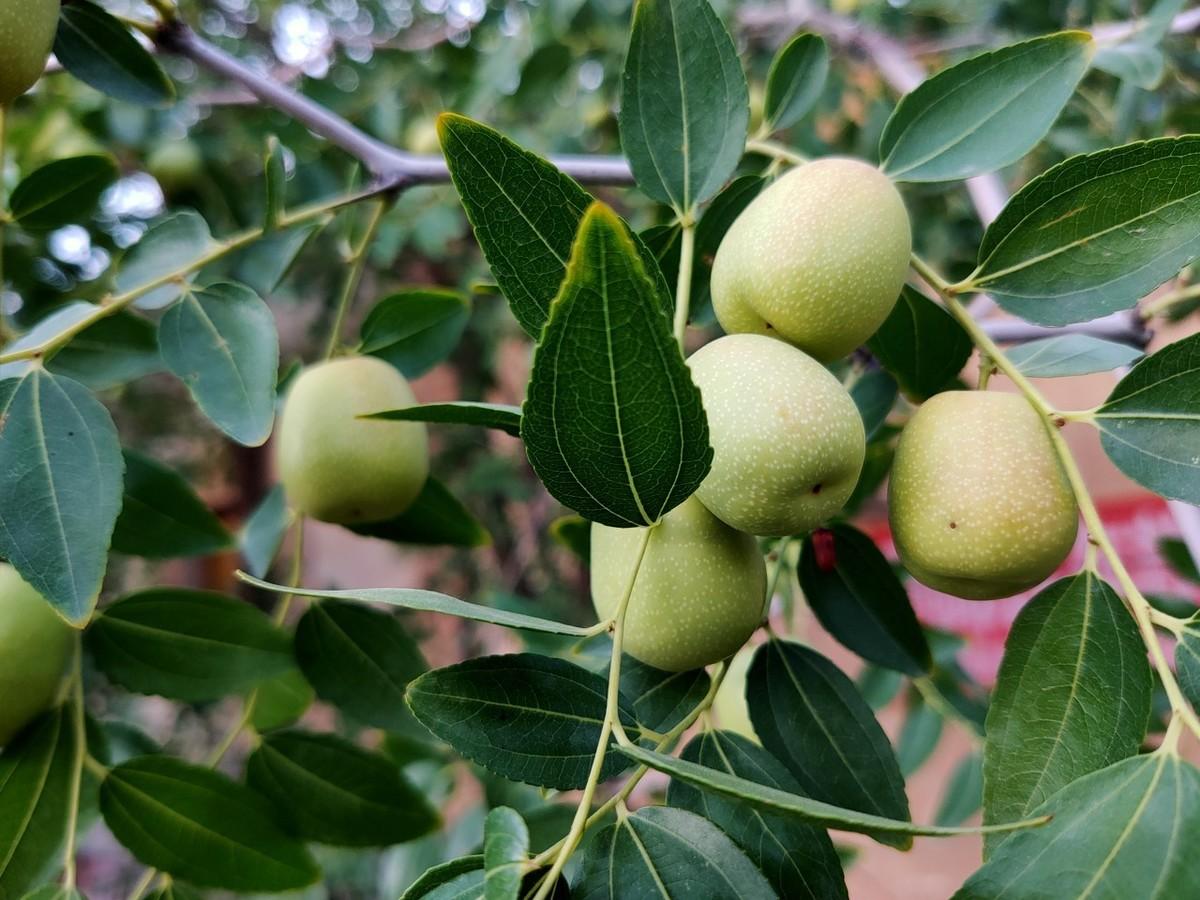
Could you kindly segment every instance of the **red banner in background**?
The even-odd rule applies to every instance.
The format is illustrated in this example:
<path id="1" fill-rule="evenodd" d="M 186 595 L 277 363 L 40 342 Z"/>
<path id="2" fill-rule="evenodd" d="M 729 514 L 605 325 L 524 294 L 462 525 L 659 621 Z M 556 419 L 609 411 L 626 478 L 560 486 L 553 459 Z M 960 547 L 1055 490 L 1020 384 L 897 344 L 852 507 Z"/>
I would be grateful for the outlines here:
<path id="1" fill-rule="evenodd" d="M 1026 601 L 1038 593 L 1040 587 L 1007 599 L 986 602 L 968 601 L 938 592 L 910 579 L 907 588 L 919 619 L 926 625 L 961 635 L 968 643 L 960 656 L 960 662 L 971 675 L 986 685 L 993 684 L 1003 653 L 1005 640 L 1012 622 Z M 1160 539 L 1179 537 L 1178 529 L 1166 503 L 1155 496 L 1101 505 L 1100 512 L 1116 548 L 1134 580 L 1144 594 L 1183 599 L 1200 605 L 1200 587 L 1177 575 L 1164 561 L 1158 549 Z M 1075 548 L 1051 580 L 1072 574 L 1081 567 L 1085 554 L 1086 537 L 1082 527 Z M 895 554 L 888 528 L 868 529 L 887 555 L 894 560 Z M 1111 570 L 1102 556 L 1098 565 L 1104 577 L 1113 583 Z"/>

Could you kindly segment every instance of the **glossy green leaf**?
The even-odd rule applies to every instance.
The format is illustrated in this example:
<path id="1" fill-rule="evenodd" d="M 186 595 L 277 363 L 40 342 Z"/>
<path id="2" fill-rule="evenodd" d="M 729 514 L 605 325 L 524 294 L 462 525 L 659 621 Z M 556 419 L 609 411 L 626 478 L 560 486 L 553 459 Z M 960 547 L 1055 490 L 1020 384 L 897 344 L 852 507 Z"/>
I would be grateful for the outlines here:
<path id="1" fill-rule="evenodd" d="M 864 374 L 854 382 L 850 389 L 850 393 L 863 419 L 867 440 L 874 438 L 884 424 L 894 405 L 898 395 L 898 385 L 891 375 L 882 370 L 873 370 Z"/>
<path id="2" fill-rule="evenodd" d="M 279 551 L 294 517 L 287 505 L 282 485 L 274 485 L 246 521 L 239 538 L 239 545 L 248 570 L 253 576 L 261 578 L 267 574 Z"/>
<path id="3" fill-rule="evenodd" d="M 99 668 L 114 682 L 135 692 L 194 702 L 213 700 L 249 689 L 260 682 L 294 668 L 289 636 L 274 626 L 265 614 L 247 603 L 219 593 L 179 588 L 151 588 L 130 595 L 103 610 L 87 633 L 88 646 Z"/>
<path id="4" fill-rule="evenodd" d="M 832 663 L 811 648 L 774 639 L 757 650 L 747 678 L 747 694 L 751 720 L 764 748 L 785 764 L 807 795 L 819 801 L 893 819 L 909 819 L 909 809 L 902 776 L 888 739 L 852 682 Z M 879 839 L 907 847 L 907 838 L 895 838 L 896 831 L 888 831 Z"/>
<path id="5" fill-rule="evenodd" d="M 434 612 L 519 629 L 576 636 L 586 636 L 590 633 L 588 629 L 548 620 L 510 612 L 460 600 L 441 593 L 419 589 L 389 588 L 373 588 L 353 590 L 332 590 L 320 591 L 294 588 L 262 581 L 242 574 L 242 580 L 262 589 L 284 594 L 291 593 L 305 597 L 338 599 L 364 603 L 381 603 L 415 611 Z"/>
<path id="6" fill-rule="evenodd" d="M 821 96 L 829 72 L 829 53 L 825 40 L 819 34 L 801 33 L 796 35 L 779 50 L 772 61 L 767 77 L 764 106 L 764 125 L 767 130 L 774 131 L 789 128 L 801 120 L 813 107 Z"/>
<path id="7" fill-rule="evenodd" d="M 914 692 L 910 694 L 907 714 L 896 743 L 896 757 L 904 778 L 909 778 L 925 764 L 936 749 L 943 730 L 944 720 L 941 713 L 922 699 L 921 695 Z"/>
<path id="8" fill-rule="evenodd" d="M 293 724 L 300 719 L 312 704 L 316 697 L 314 689 L 298 669 L 292 669 L 259 683 L 254 689 L 254 704 L 251 723 L 256 731 L 263 733 Z"/>
<path id="9" fill-rule="evenodd" d="M 110 156 L 97 154 L 60 159 L 46 164 L 25 177 L 14 190 L 9 202 L 11 214 L 18 224 L 27 229 L 54 229 L 70 223 L 83 221 L 92 214 L 103 191 L 115 181 L 118 173 L 116 164 Z"/>
<path id="10" fill-rule="evenodd" d="M 905 285 L 896 305 L 876 334 L 868 340 L 867 347 L 896 379 L 904 393 L 913 400 L 921 401 L 946 388 L 961 371 L 974 348 L 969 336 L 945 309 L 909 285 Z"/>
<path id="11" fill-rule="evenodd" d="M 417 421 L 444 424 L 455 424 L 479 426 L 503 431 L 513 436 L 520 436 L 521 412 L 519 407 L 500 404 L 466 401 L 423 404 L 401 409 L 378 412 L 364 417 L 398 421 Z"/>
<path id="12" fill-rule="evenodd" d="M 1142 485 L 1164 496 L 1200 505 L 1200 335 L 1193 335 L 1165 347 L 1141 361 L 1119 383 L 1095 415 L 1095 424 L 1100 430 L 1102 446 L 1109 457 L 1125 474 Z"/>
<path id="13" fill-rule="evenodd" d="M 471 305 L 468 297 L 453 291 L 429 288 L 399 292 L 383 299 L 373 307 L 362 324 L 360 352 L 384 359 L 410 379 L 424 374 L 447 357 L 457 345 L 470 316 Z"/>
<path id="14" fill-rule="evenodd" d="M 1046 338 L 1015 346 L 1007 351 L 1008 358 L 1026 377 L 1067 377 L 1109 371 L 1134 364 L 1142 355 L 1141 351 L 1127 345 L 1082 334 L 1074 334 Z"/>
<path id="15" fill-rule="evenodd" d="M 671 781 L 667 797 L 669 805 L 694 812 L 715 824 L 731 837 L 766 877 L 779 896 L 799 900 L 834 900 L 848 897 L 842 869 L 832 842 L 823 830 L 778 812 L 769 812 L 718 793 L 709 792 L 680 780 Z M 735 733 L 710 731 L 695 737 L 684 750 L 682 759 L 722 772 L 797 795 L 801 792 L 795 780 L 777 760 L 756 744 Z"/>
<path id="16" fill-rule="evenodd" d="M 634 7 L 632 33 L 623 73 L 619 121 L 622 147 L 640 188 L 651 198 L 670 205 L 679 213 L 688 213 L 715 194 L 732 174 L 743 153 L 749 120 L 749 103 L 745 76 L 731 37 L 707 0 L 639 0 Z"/>
<path id="17" fill-rule="evenodd" d="M 409 684 L 407 695 L 410 708 L 423 725 L 467 758 L 504 777 L 526 783 L 561 789 L 579 789 L 585 785 L 599 740 L 606 706 L 606 679 L 565 660 L 526 653 L 478 658 L 427 673 Z M 602 768 L 601 779 L 611 778 L 630 765 L 620 756 L 610 752 Z M 628 728 L 635 718 L 627 703 L 622 703 L 621 718 Z"/>
<path id="18" fill-rule="evenodd" d="M 228 548 L 233 538 L 217 518 L 197 496 L 185 479 L 174 471 L 149 457 L 127 449 L 123 453 L 125 465 L 124 501 L 112 538 L 112 549 L 116 552 L 149 558 L 165 558 L 206 555 Z"/>
<path id="19" fill-rule="evenodd" d="M 124 311 L 100 319 L 82 331 L 52 357 L 46 366 L 51 372 L 71 378 L 94 390 L 106 390 L 162 370 L 164 366 L 159 352 L 156 326 L 147 319 Z"/>
<path id="20" fill-rule="evenodd" d="M 0 754 L 0 896 L 18 897 L 44 880 L 47 869 L 60 852 L 65 837 L 76 749 L 75 715 L 65 706 L 47 713 L 27 728 Z"/>
<path id="21" fill-rule="evenodd" d="M 885 173 L 902 181 L 942 181 L 962 179 L 997 170 L 1020 159 L 1045 136 L 1088 68 L 1094 47 L 1090 36 L 1084 32 L 1060 32 L 987 52 L 944 70 L 925 81 L 901 100 L 884 128 L 879 147 Z"/>
<path id="22" fill-rule="evenodd" d="M 359 721 L 382 728 L 403 730 L 408 723 L 405 704 L 405 690 L 410 680 L 425 672 L 428 667 L 418 645 L 395 616 L 368 607 L 347 603 L 325 601 L 311 606 L 296 627 L 295 654 L 303 673 L 322 699 L 335 705 Z"/>
<path id="23" fill-rule="evenodd" d="M 714 824 L 687 810 L 648 806 L 600 831 L 587 847 L 581 876 L 571 895 L 582 900 L 605 900 L 618 897 L 703 897 L 709 900 L 776 900 L 775 891 L 742 850 Z"/>
<path id="24" fill-rule="evenodd" d="M 990 293 L 1004 309 L 1029 320 L 1052 326 L 1088 320 L 1130 307 L 1200 254 L 1200 134 L 1130 144 L 1070 158 L 1022 186 L 987 230 L 979 251 L 978 266 L 968 283 Z"/>
<path id="25" fill-rule="evenodd" d="M 865 659 L 915 677 L 928 672 L 932 665 L 929 647 L 905 591 L 892 566 L 870 538 L 848 524 L 836 524 L 805 539 L 798 567 L 799 581 L 807 602 L 825 629 L 844 645 Z M 816 540 L 831 545 L 832 559 L 827 561 L 814 546 Z"/>
<path id="26" fill-rule="evenodd" d="M 293 832 L 304 839 L 327 845 L 353 847 L 382 847 L 413 840 L 439 827 L 439 814 L 391 761 L 337 736 L 291 731 L 267 736 L 248 760 L 246 774 L 248 785 L 266 797 L 285 818 Z"/>
<path id="27" fill-rule="evenodd" d="M 63 7 L 54 46 L 54 54 L 67 71 L 82 81 L 113 98 L 131 103 L 156 106 L 171 102 L 175 96 L 174 86 L 160 65 L 124 25 L 101 7 L 85 0 L 78 0 Z"/>
<path id="28" fill-rule="evenodd" d="M 112 531 L 121 506 L 123 462 L 115 428 L 107 411 L 81 384 L 35 367 L 21 378 L 0 381 L 0 556 L 6 557 L 28 583 L 51 602 L 68 621 L 81 626 L 94 608 L 106 567 Z"/>
<path id="29" fill-rule="evenodd" d="M 422 545 L 466 547 L 471 548 L 485 546 L 492 542 L 488 531 L 442 482 L 431 476 L 411 506 L 398 517 L 386 521 L 351 526 L 352 530 L 361 535 L 402 543 Z"/>
<path id="30" fill-rule="evenodd" d="M 1080 778 L 1136 753 L 1145 734 L 1150 711 L 1151 677 L 1145 650 L 1136 626 L 1114 590 L 1094 574 L 1087 571 L 1053 583 L 1023 608 L 1011 629 L 987 720 L 984 760 L 984 822 L 991 823 L 1027 816 L 1057 791 Z M 999 840 L 988 840 L 988 851 L 994 850 Z"/>
<path id="31" fill-rule="evenodd" d="M 483 896 L 484 900 L 518 900 L 523 878 L 523 869 L 529 852 L 530 838 L 528 827 L 518 812 L 508 807 L 498 807 L 489 812 L 485 824 L 484 841 L 485 888 Z"/>
<path id="32" fill-rule="evenodd" d="M 645 272 L 625 225 L 607 207 L 596 203 L 585 216 L 566 277 L 535 356 L 532 377 L 523 411 L 521 432 L 531 464 L 552 495 L 585 517 L 611 526 L 626 527 L 652 524 L 692 494 L 710 469 L 712 452 L 699 391 L 692 381 L 664 310 L 655 302 L 656 289 Z"/>
<path id="33" fill-rule="evenodd" d="M 1200 857 L 1192 851 L 1190 839 L 1200 828 L 1200 772 L 1173 754 L 1161 753 L 1127 759 L 1075 781 L 1047 800 L 1036 812 L 1054 816 L 1047 826 L 1010 836 L 954 896 L 954 900 L 993 900 L 998 897 L 1052 897 L 1058 900 L 1127 900 L 1131 898 L 1182 898 L 1190 895 L 1200 881 Z"/>
<path id="34" fill-rule="evenodd" d="M 269 437 L 274 419 L 279 346 L 273 315 L 265 302 L 247 287 L 221 282 L 194 293 L 189 292 L 163 315 L 159 330 L 160 350 L 169 369 L 186 384 L 205 415 L 234 440 L 246 446 L 261 446 Z"/>
<path id="35" fill-rule="evenodd" d="M 982 805 L 983 779 L 983 762 L 981 754 L 973 752 L 964 758 L 954 770 L 946 786 L 935 819 L 936 825 L 951 827 L 958 826 L 979 811 Z"/>
<path id="36" fill-rule="evenodd" d="M 405 891 L 400 900 L 482 900 L 485 880 L 484 863 L 482 853 L 453 859 L 430 868 Z"/>
<path id="37" fill-rule="evenodd" d="M 630 703 L 636 719 L 642 725 L 657 732 L 666 732 L 684 719 L 698 705 L 708 692 L 711 680 L 705 670 L 699 669 L 681 672 L 667 672 L 648 665 L 626 654 L 621 661 L 621 692 Z"/>
<path id="38" fill-rule="evenodd" d="M 200 262 L 212 251 L 215 244 L 206 221 L 197 213 L 186 210 L 168 215 L 154 223 L 140 241 L 129 250 L 121 261 L 115 278 L 115 288 L 118 294 L 142 292 L 134 304 L 139 308 L 150 310 L 163 308 L 176 300 L 185 288 L 174 276 L 190 262 Z"/>
<path id="39" fill-rule="evenodd" d="M 321 872 L 303 845 L 279 826 L 274 808 L 260 795 L 218 773 L 166 756 L 147 756 L 131 760 L 111 770 L 101 787 L 101 807 L 105 822 L 116 839 L 142 863 L 200 887 L 218 888 L 242 892 L 276 892 L 301 888 L 316 882 Z"/>
<path id="40" fill-rule="evenodd" d="M 1175 648 L 1176 672 L 1180 689 L 1195 709 L 1200 710 L 1200 625 L 1192 621 L 1183 629 Z"/>

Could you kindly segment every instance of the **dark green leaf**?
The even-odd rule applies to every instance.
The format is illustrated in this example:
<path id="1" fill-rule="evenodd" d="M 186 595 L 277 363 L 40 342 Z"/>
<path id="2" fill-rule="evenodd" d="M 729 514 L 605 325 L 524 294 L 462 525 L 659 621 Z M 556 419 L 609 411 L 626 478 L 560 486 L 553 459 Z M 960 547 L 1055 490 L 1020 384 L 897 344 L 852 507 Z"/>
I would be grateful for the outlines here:
<path id="1" fill-rule="evenodd" d="M 523 869 L 528 855 L 530 838 L 528 828 L 519 813 L 509 807 L 499 807 L 490 811 L 485 824 L 484 843 L 485 885 L 484 900 L 518 900 L 523 878 Z"/>
<path id="2" fill-rule="evenodd" d="M 159 105 L 168 103 L 175 98 L 174 86 L 154 57 L 133 37 L 128 28 L 99 6 L 84 0 L 78 0 L 63 7 L 54 46 L 54 54 L 62 65 L 75 77 L 111 97 L 136 104 Z"/>
<path id="3" fill-rule="evenodd" d="M 1141 361 L 1119 383 L 1094 416 L 1105 452 L 1124 473 L 1140 484 L 1164 496 L 1200 505 L 1200 335 L 1193 335 L 1165 347 Z"/>
<path id="4" fill-rule="evenodd" d="M 831 840 L 823 830 L 778 812 L 768 812 L 717 793 L 709 793 L 684 781 L 674 780 L 668 790 L 668 804 L 702 815 L 729 835 L 768 879 L 780 897 L 798 900 L 832 900 L 848 897 L 841 866 Z M 756 744 L 737 734 L 723 731 L 703 733 L 692 740 L 682 754 L 682 759 L 792 794 L 802 793 L 796 781 L 779 762 Z"/>
<path id="5" fill-rule="evenodd" d="M 855 686 L 872 709 L 880 709 L 889 704 L 898 694 L 903 685 L 904 677 L 894 670 L 868 664 L 863 669 Z"/>
<path id="6" fill-rule="evenodd" d="M 896 757 L 902 773 L 906 779 L 920 769 L 928 760 L 936 748 L 942 733 L 944 721 L 942 715 L 935 709 L 923 700 L 919 694 L 910 694 L 908 712 L 896 744 Z"/>
<path id="7" fill-rule="evenodd" d="M 338 736 L 285 731 L 266 737 L 247 762 L 247 784 L 270 800 L 298 836 L 317 843 L 350 847 L 383 847 L 415 839 L 439 826 L 439 816 L 423 795 L 404 778 L 398 768 L 386 758 L 367 751 Z"/>
<path id="8" fill-rule="evenodd" d="M 179 588 L 153 588 L 133 594 L 104 609 L 87 633 L 88 646 L 98 666 L 111 680 L 132 691 L 194 702 L 213 700 L 245 690 L 294 666 L 288 635 L 273 626 L 269 618 L 253 606 L 223 594 Z"/>
<path id="9" fill-rule="evenodd" d="M 425 726 L 467 758 L 511 780 L 561 789 L 583 788 L 598 745 L 606 706 L 606 679 L 565 660 L 530 654 L 482 657 L 427 673 L 409 684 L 407 696 L 412 711 Z M 628 766 L 628 761 L 610 752 L 602 768 L 601 779 L 613 777 Z M 622 704 L 621 719 L 628 726 L 635 719 L 627 704 Z"/>
<path id="10" fill-rule="evenodd" d="M 246 446 L 260 446 L 269 438 L 274 418 L 279 347 L 273 314 L 264 301 L 248 287 L 222 282 L 195 293 L 189 292 L 165 313 L 159 325 L 160 350 L 169 369 L 187 385 L 205 415 L 232 439 Z"/>
<path id="11" fill-rule="evenodd" d="M 572 895 L 583 900 L 603 900 L 620 897 L 702 897 L 708 900 L 775 900 L 776 895 L 762 874 L 730 838 L 712 823 L 689 811 L 664 807 L 645 807 L 598 833 L 588 846 L 584 857 L 582 873 Z"/>
<path id="12" fill-rule="evenodd" d="M 1021 611 L 1010 632 L 987 721 L 984 761 L 984 822 L 993 823 L 1027 815 L 1063 787 L 1088 774 L 1136 753 L 1146 732 L 1151 696 L 1150 668 L 1138 630 L 1114 591 L 1093 573 L 1086 571 L 1048 586 Z M 998 841 L 990 840 L 987 848 L 993 851 Z"/>
<path id="13" fill-rule="evenodd" d="M 706 671 L 702 669 L 679 672 L 664 672 L 627 655 L 622 658 L 621 675 L 621 692 L 630 702 L 636 718 L 640 724 L 654 731 L 665 732 L 681 722 L 700 702 L 707 694 L 711 681 Z"/>
<path id="14" fill-rule="evenodd" d="M 443 483 L 431 477 L 411 506 L 402 514 L 394 519 L 351 526 L 352 530 L 358 534 L 401 543 L 466 547 L 479 547 L 489 545 L 492 538 L 486 529 L 446 487 Z"/>
<path id="15" fill-rule="evenodd" d="M 1087 32 L 1060 32 L 987 52 L 951 67 L 926 80 L 901 100 L 884 128 L 879 147 L 885 173 L 903 181 L 943 181 L 967 178 L 996 170 L 1020 159 L 1044 137 L 1087 70 L 1094 46 Z"/>
<path id="16" fill-rule="evenodd" d="M 127 449 L 123 451 L 125 466 L 124 501 L 112 538 L 112 551 L 150 558 L 164 558 L 207 555 L 228 548 L 232 542 L 232 536 L 180 475 L 155 460 Z"/>
<path id="17" fill-rule="evenodd" d="M 405 891 L 400 900 L 482 900 L 485 879 L 484 861 L 481 853 L 452 860 L 433 867 L 427 871 Z"/>
<path id="18" fill-rule="evenodd" d="M 605 205 L 595 204 L 584 218 L 566 277 L 537 351 L 522 420 L 522 434 L 531 464 L 552 495 L 587 518 L 620 528 L 651 524 L 691 495 L 709 471 L 712 453 L 701 398 L 675 341 L 665 312 L 655 300 L 656 288 L 647 276 L 625 225 Z"/>
<path id="19" fill-rule="evenodd" d="M 163 308 L 176 300 L 185 289 L 175 276 L 191 262 L 201 262 L 215 245 L 206 221 L 194 211 L 186 210 L 164 217 L 151 226 L 138 243 L 128 251 L 120 264 L 115 281 L 115 289 L 120 294 L 143 291 L 135 303 L 138 308 L 151 310 Z"/>
<path id="20" fill-rule="evenodd" d="M 48 362 L 47 367 L 53 373 L 72 378 L 93 390 L 105 390 L 162 370 L 163 364 L 159 350 L 155 325 L 146 319 L 126 312 L 120 312 L 100 319 L 79 333 Z"/>
<path id="21" fill-rule="evenodd" d="M 0 556 L 6 557 L 28 583 L 49 600 L 67 620 L 79 626 L 87 621 L 94 607 L 106 566 L 112 531 L 121 506 L 123 465 L 116 430 L 106 409 L 81 384 L 35 367 L 21 378 L 0 381 Z"/>
<path id="22" fill-rule="evenodd" d="M 866 437 L 869 442 L 884 424 L 895 403 L 898 393 L 898 384 L 886 371 L 874 370 L 865 373 L 853 383 L 850 393 L 863 419 Z"/>
<path id="23" fill-rule="evenodd" d="M 287 506 L 286 499 L 282 486 L 274 485 L 247 520 L 239 537 L 239 545 L 248 570 L 253 576 L 261 578 L 266 575 L 278 553 L 288 529 L 292 525 L 293 516 Z"/>
<path id="24" fill-rule="evenodd" d="M 25 229 L 54 229 L 70 223 L 82 221 L 91 215 L 103 191 L 116 179 L 118 172 L 114 160 L 106 155 L 89 155 L 56 160 L 41 167 L 22 180 L 12 193 L 10 208 L 12 216 Z"/>
<path id="25" fill-rule="evenodd" d="M 773 131 L 789 128 L 805 116 L 820 98 L 829 70 L 829 52 L 825 41 L 819 34 L 801 33 L 796 35 L 778 51 L 773 60 L 767 76 L 764 109 L 764 130 Z"/>
<path id="26" fill-rule="evenodd" d="M 695 255 L 690 294 L 689 319 L 696 324 L 711 324 L 716 318 L 712 308 L 711 287 L 711 272 L 717 251 L 727 232 L 737 218 L 758 195 L 766 184 L 766 179 L 756 175 L 746 175 L 736 178 L 720 191 L 704 211 L 696 228 Z M 675 260 L 673 277 L 677 279 L 678 260 Z M 672 226 L 674 234 L 678 236 L 678 227 Z M 678 242 L 676 237 L 676 256 Z"/>
<path id="27" fill-rule="evenodd" d="M 924 400 L 948 386 L 959 373 L 972 353 L 973 345 L 968 335 L 946 310 L 910 286 L 905 284 L 898 302 L 881 327 L 868 342 L 867 347 L 896 379 L 906 395 L 915 400 Z"/>
<path id="28" fill-rule="evenodd" d="M 981 754 L 973 752 L 964 758 L 955 769 L 947 785 L 934 822 L 940 826 L 952 827 L 960 825 L 978 811 L 982 805 L 983 777 L 983 762 Z"/>
<path id="29" fill-rule="evenodd" d="M 1181 539 L 1167 538 L 1161 538 L 1158 543 L 1158 549 L 1163 559 L 1175 574 L 1195 584 L 1200 584 L 1200 569 L 1185 543 Z"/>
<path id="30" fill-rule="evenodd" d="M 283 673 L 260 683 L 254 690 L 254 705 L 251 723 L 256 731 L 262 733 L 290 725 L 299 720 L 310 707 L 315 698 L 315 691 L 298 669 L 291 669 Z"/>
<path id="31" fill-rule="evenodd" d="M 303 845 L 280 829 L 274 808 L 260 795 L 218 773 L 165 756 L 147 756 L 131 760 L 110 771 L 101 788 L 101 807 L 105 821 L 115 838 L 142 863 L 198 886 L 245 892 L 276 892 L 301 888 L 316 882 L 321 872 Z"/>
<path id="32" fill-rule="evenodd" d="M 639 186 L 651 198 L 672 206 L 680 214 L 689 213 L 717 192 L 730 177 L 742 155 L 750 119 L 746 81 L 733 41 L 707 0 L 641 0 L 635 5 L 631 38 L 623 73 L 619 120 L 622 146 Z"/>
<path id="33" fill-rule="evenodd" d="M 398 421 L 415 421 L 450 424 L 474 425 L 500 430 L 514 436 L 520 436 L 521 420 L 521 408 L 507 405 L 467 401 L 450 402 L 424 404 L 401 409 L 378 412 L 365 417 Z"/>
<path id="34" fill-rule="evenodd" d="M 354 604 L 326 601 L 311 606 L 297 626 L 295 641 L 295 655 L 306 677 L 321 698 L 339 707 L 359 721 L 382 728 L 402 730 L 408 723 L 405 704 L 405 689 L 409 681 L 427 670 L 427 665 L 418 645 L 395 616 Z"/>
<path id="35" fill-rule="evenodd" d="M 1179 687 L 1194 708 L 1200 711 L 1200 625 L 1189 623 L 1182 631 L 1175 649 L 1175 658 Z"/>
<path id="36" fill-rule="evenodd" d="M 384 359 L 410 379 L 424 374 L 447 357 L 457 345 L 470 316 L 471 306 L 468 298 L 456 292 L 442 289 L 418 289 L 394 294 L 380 301 L 370 312 L 362 324 L 360 352 Z"/>
<path id="37" fill-rule="evenodd" d="M 749 673 L 747 692 L 752 723 L 764 747 L 786 765 L 807 795 L 821 801 L 893 819 L 909 819 L 909 810 L 902 776 L 888 739 L 852 682 L 831 662 L 812 649 L 794 643 L 772 640 L 758 649 Z M 892 831 L 883 832 L 882 841 L 904 847 L 909 842 Z"/>
<path id="38" fill-rule="evenodd" d="M 1134 364 L 1142 355 L 1141 351 L 1129 346 L 1081 334 L 1074 334 L 1046 338 L 1030 342 L 1011 348 L 1007 353 L 1009 359 L 1026 377 L 1058 377 L 1082 375 L 1113 370 Z"/>
<path id="39" fill-rule="evenodd" d="M 1062 325 L 1095 318 L 1133 306 L 1137 300 L 1174 275 L 1200 253 L 1200 134 L 1135 143 L 1070 158 L 1024 185 L 986 231 L 979 253 L 979 264 L 968 283 L 992 294 L 1004 309 L 1029 320 L 1049 325 Z"/>
<path id="40" fill-rule="evenodd" d="M 799 579 L 805 598 L 823 626 L 844 645 L 865 659 L 915 677 L 928 672 L 932 664 L 929 648 L 905 590 L 891 565 L 870 538 L 848 524 L 836 524 L 805 539 L 798 568 Z M 825 560 L 813 545 L 817 541 L 832 545 L 832 560 Z M 833 565 L 823 569 L 822 562 Z"/>
<path id="41" fill-rule="evenodd" d="M 557 542 L 571 551 L 581 561 L 586 564 L 590 559 L 590 538 L 591 528 L 589 523 L 581 517 L 576 515 L 566 515 L 554 520 L 549 527 L 549 534 Z"/>

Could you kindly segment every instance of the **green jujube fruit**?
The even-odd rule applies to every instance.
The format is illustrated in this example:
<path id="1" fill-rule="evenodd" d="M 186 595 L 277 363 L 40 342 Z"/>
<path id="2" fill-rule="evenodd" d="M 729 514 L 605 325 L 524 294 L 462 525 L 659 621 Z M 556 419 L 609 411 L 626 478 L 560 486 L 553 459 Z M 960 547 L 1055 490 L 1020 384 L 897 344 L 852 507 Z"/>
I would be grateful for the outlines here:
<path id="1" fill-rule="evenodd" d="M 1074 496 L 1040 415 L 1019 395 L 995 392 L 959 391 L 939 393 L 924 404 L 907 424 L 899 441 L 889 486 L 889 515 L 894 542 L 902 563 L 916 580 L 937 590 L 968 599 L 983 600 L 1007 597 L 1033 587 L 1051 575 L 1071 551 L 1077 534 L 1078 512 Z"/>
<path id="2" fill-rule="evenodd" d="M 53 609 L 48 602 L 9 565 L 0 563 L 0 747 L 6 745 L 20 730 L 54 702 L 61 682 L 72 656 L 75 632 Z"/>
<path id="3" fill-rule="evenodd" d="M 642 662 L 667 671 L 687 671 L 722 660 L 736 652 L 762 622 L 765 608 L 766 570 L 755 539 L 721 524 L 694 496 L 667 514 L 652 532 L 634 584 L 625 620 L 624 650 Z M 591 535 L 591 589 L 596 612 L 602 621 L 615 615 L 634 572 L 645 529 L 611 527 L 593 523 Z"/>
<path id="4" fill-rule="evenodd" d="M 715 314 L 726 333 L 747 333 L 777 336 L 821 361 L 834 361 L 858 348 L 880 327 L 895 305 L 907 274 L 911 249 L 911 228 L 903 200 L 889 179 L 872 166 L 857 160 L 833 157 L 807 163 L 786 174 L 756 197 L 731 226 L 716 254 L 711 276 L 711 293 Z"/>
<path id="5" fill-rule="evenodd" d="M 724 336 L 697 351 L 688 359 L 692 376 L 701 393 L 708 420 L 714 456 L 711 470 L 695 495 L 716 517 L 737 530 L 764 536 L 796 535 L 810 531 L 840 511 L 856 485 L 865 458 L 865 432 L 861 417 L 850 395 L 826 368 L 796 348 L 770 337 L 744 334 Z"/>
<path id="6" fill-rule="evenodd" d="M 0 0 L 0 106 L 6 106 L 23 94 L 41 77 L 52 48 L 57 27 L 60 5 L 59 0 Z"/>
<path id="7" fill-rule="evenodd" d="M 415 405 L 416 399 L 406 379 L 389 364 L 371 357 L 350 357 L 322 363 L 305 370 L 296 380 L 287 397 L 278 431 L 277 460 L 282 482 L 290 504 L 301 513 L 326 522 L 349 524 L 386 520 L 401 514 L 412 504 L 424 486 L 429 473 L 427 429 L 422 423 L 361 419 L 360 415 Z"/>

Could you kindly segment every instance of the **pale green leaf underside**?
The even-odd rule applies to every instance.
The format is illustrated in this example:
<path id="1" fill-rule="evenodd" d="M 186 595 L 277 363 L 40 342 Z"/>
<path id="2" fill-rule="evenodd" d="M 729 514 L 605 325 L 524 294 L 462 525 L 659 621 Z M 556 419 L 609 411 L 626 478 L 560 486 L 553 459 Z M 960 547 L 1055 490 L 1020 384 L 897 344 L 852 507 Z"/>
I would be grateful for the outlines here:
<path id="1" fill-rule="evenodd" d="M 1027 377 L 1068 377 L 1112 370 L 1133 364 L 1142 356 L 1142 352 L 1130 346 L 1082 334 L 1074 334 L 1044 338 L 1011 348 L 1007 353 L 1010 361 Z"/>

